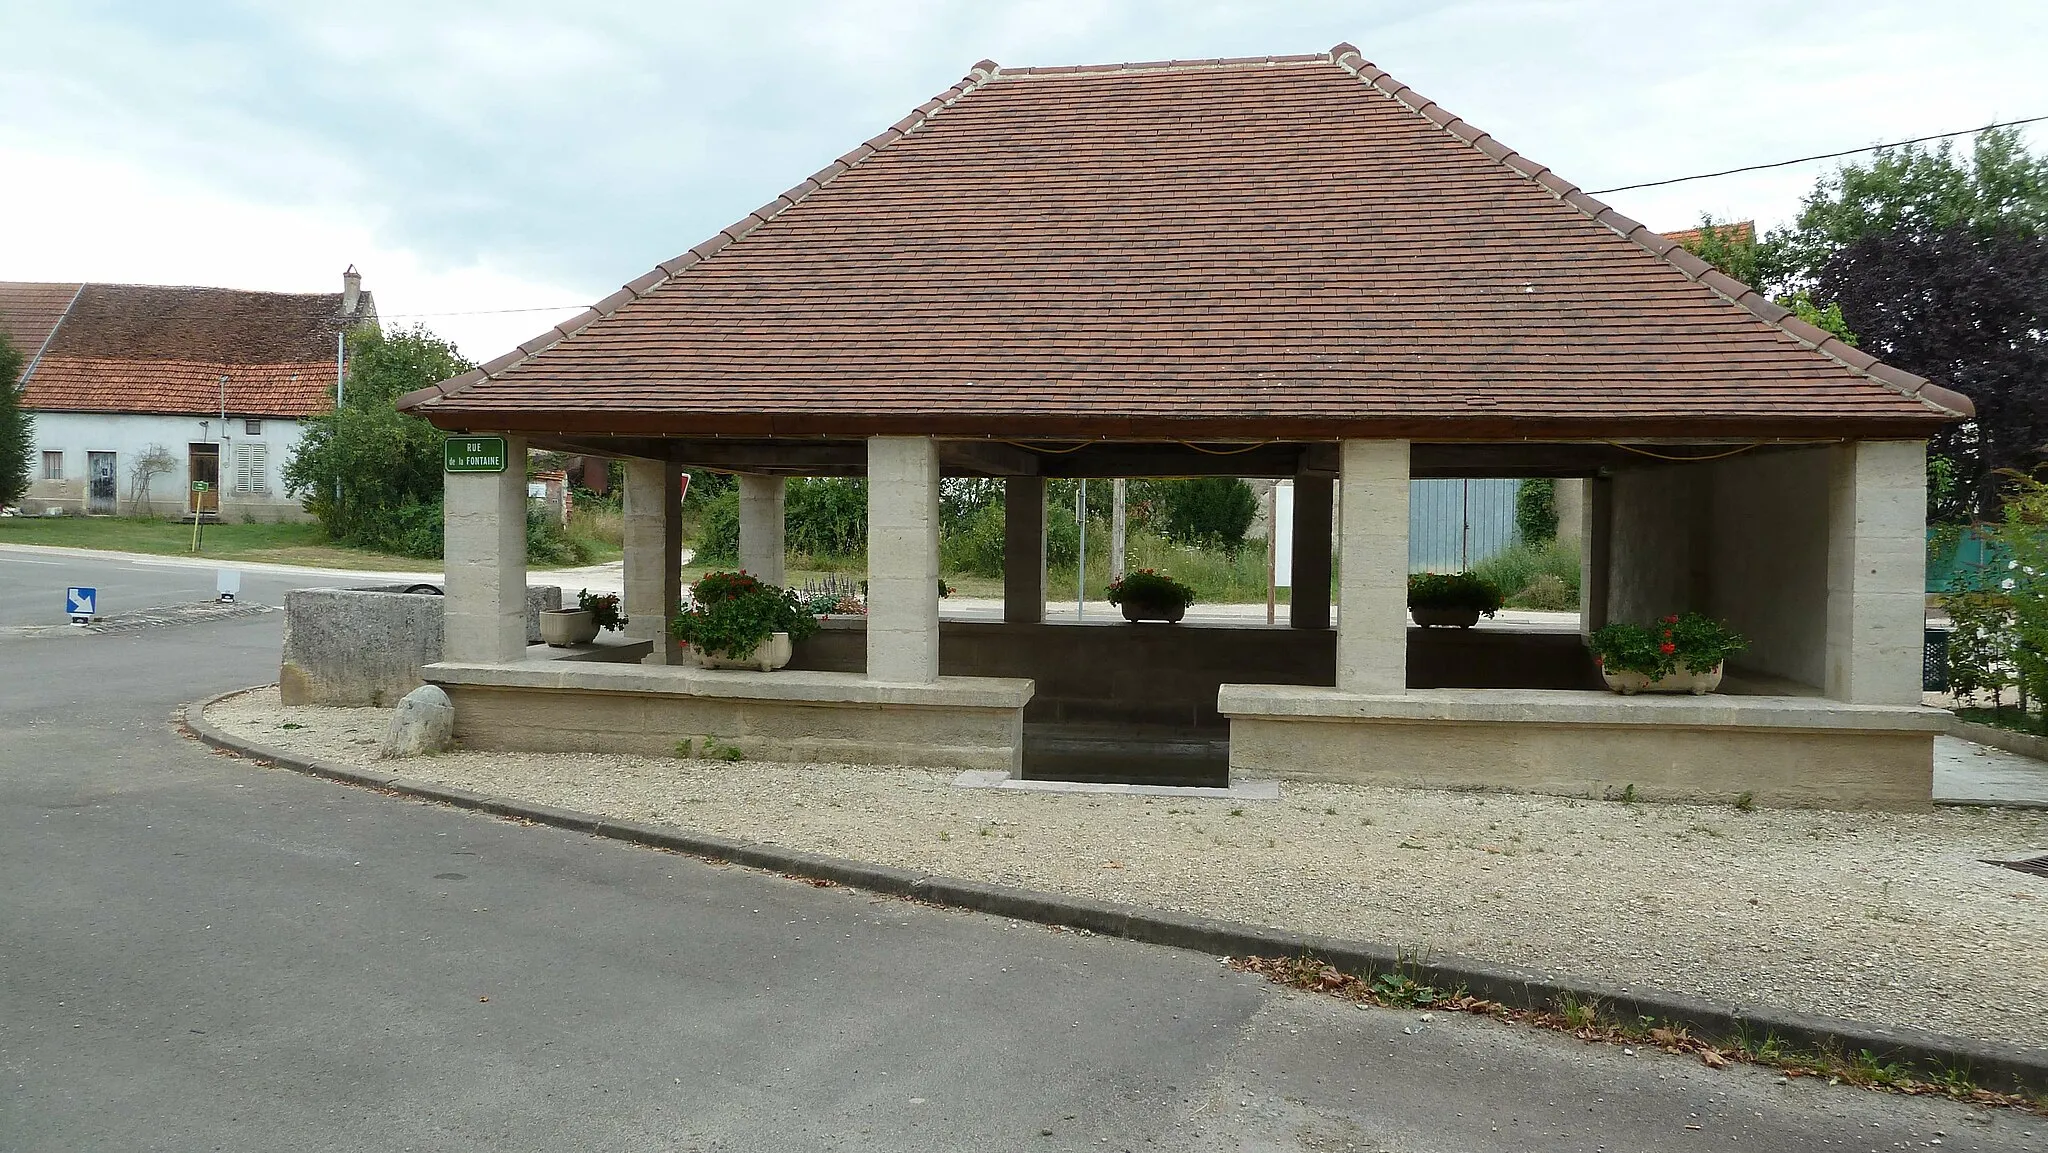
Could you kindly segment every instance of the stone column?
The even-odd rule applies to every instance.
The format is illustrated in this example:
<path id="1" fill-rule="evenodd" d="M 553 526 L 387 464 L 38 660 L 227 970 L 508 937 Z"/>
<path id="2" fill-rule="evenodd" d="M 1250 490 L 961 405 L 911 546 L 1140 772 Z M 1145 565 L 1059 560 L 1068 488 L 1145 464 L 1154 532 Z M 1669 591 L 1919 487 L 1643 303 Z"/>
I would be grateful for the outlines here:
<path id="1" fill-rule="evenodd" d="M 653 642 L 644 664 L 670 664 L 673 646 L 668 633 L 669 619 L 681 600 L 681 467 L 672 463 L 631 458 L 625 463 L 623 570 L 625 588 L 622 607 L 628 621 L 624 635 Z"/>
<path id="2" fill-rule="evenodd" d="M 1581 482 L 1583 489 L 1582 527 L 1579 545 L 1581 568 L 1580 614 L 1582 634 L 1587 635 L 1608 624 L 1611 562 L 1612 481 L 1604 478 L 1592 478 Z"/>
<path id="3" fill-rule="evenodd" d="M 939 678 L 938 545 L 940 474 L 935 440 L 925 437 L 876 436 L 868 439 L 868 575 L 867 678 L 874 681 L 928 683 Z"/>
<path id="4" fill-rule="evenodd" d="M 1577 546 L 1584 537 L 1585 493 L 1588 481 L 1581 478 L 1559 478 L 1554 481 L 1554 507 L 1557 517 L 1557 540 L 1563 546 Z"/>
<path id="5" fill-rule="evenodd" d="M 505 664 L 523 660 L 526 653 L 526 445 L 523 438 L 507 436 L 507 469 L 500 473 L 451 473 L 444 476 L 444 542 L 445 588 L 443 660 Z"/>
<path id="6" fill-rule="evenodd" d="M 778 585 L 785 584 L 785 503 L 786 481 L 782 477 L 743 473 L 739 475 L 739 559 L 741 568 L 762 581 Z"/>
<path id="7" fill-rule="evenodd" d="M 1405 440 L 1345 440 L 1340 447 L 1340 486 L 1341 592 L 1336 651 L 1337 688 L 1352 693 L 1400 694 L 1406 691 L 1407 583 L 1409 550 L 1410 444 Z"/>
<path id="8" fill-rule="evenodd" d="M 1003 620 L 1008 623 L 1041 623 L 1044 618 L 1046 574 L 1046 520 L 1045 481 L 1042 476 L 1004 478 L 1005 520 Z"/>
<path id="9" fill-rule="evenodd" d="M 1825 695 L 1830 698 L 1855 704 L 1920 705 L 1925 616 L 1925 441 L 1858 441 L 1831 449 L 1828 518 L 1828 569 Z"/>
<path id="10" fill-rule="evenodd" d="M 1332 525 L 1334 482 L 1326 477 L 1299 476 L 1294 480 L 1292 518 L 1292 581 L 1290 589 L 1289 624 L 1296 629 L 1328 629 L 1331 623 Z"/>

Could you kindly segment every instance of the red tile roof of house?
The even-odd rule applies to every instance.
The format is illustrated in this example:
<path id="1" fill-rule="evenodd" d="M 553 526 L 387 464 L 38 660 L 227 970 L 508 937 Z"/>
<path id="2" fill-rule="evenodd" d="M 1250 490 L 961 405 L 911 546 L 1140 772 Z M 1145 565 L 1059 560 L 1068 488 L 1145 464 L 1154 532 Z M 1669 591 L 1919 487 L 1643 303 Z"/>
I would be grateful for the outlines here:
<path id="1" fill-rule="evenodd" d="M 0 281 L 0 332 L 30 363 L 36 358 L 67 309 L 84 286 L 78 283 L 11 282 Z"/>
<path id="2" fill-rule="evenodd" d="M 0 331 L 43 334 L 24 382 L 24 407 L 34 410 L 182 414 L 220 411 L 225 377 L 225 408 L 233 415 L 295 417 L 323 410 L 332 403 L 336 334 L 347 324 L 375 322 L 374 299 L 363 292 L 353 315 L 342 317 L 342 294 L 289 294 L 214 288 L 101 284 L 51 285 L 0 282 Z"/>
<path id="3" fill-rule="evenodd" d="M 1723 240 L 1731 244 L 1754 243 L 1756 236 L 1754 221 L 1719 222 L 1714 226 L 1717 233 Z M 1703 229 L 1697 228 L 1661 234 L 1667 239 L 1688 248 L 1700 242 L 1703 236 Z"/>
<path id="4" fill-rule="evenodd" d="M 985 62 L 955 87 L 732 227 L 484 368 L 400 400 L 446 428 L 479 430 L 804 436 L 909 433 L 963 436 L 1523 438 L 1528 436 L 1921 435 L 1971 409 L 1966 399 L 1851 349 L 1426 100 L 1340 44 L 1327 55 L 1013 71 Z"/>

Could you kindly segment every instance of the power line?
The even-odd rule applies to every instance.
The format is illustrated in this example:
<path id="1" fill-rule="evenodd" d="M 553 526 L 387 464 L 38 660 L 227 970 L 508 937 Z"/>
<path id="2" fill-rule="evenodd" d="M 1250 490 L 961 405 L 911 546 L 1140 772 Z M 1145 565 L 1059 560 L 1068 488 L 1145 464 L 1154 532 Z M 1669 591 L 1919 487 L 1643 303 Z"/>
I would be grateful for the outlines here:
<path id="1" fill-rule="evenodd" d="M 429 317 L 492 315 L 523 313 L 580 310 L 587 308 L 585 304 L 569 304 L 569 305 L 462 311 L 400 313 L 380 314 L 386 319 L 408 319 Z"/>
<path id="2" fill-rule="evenodd" d="M 1729 175 L 1789 166 L 1820 160 L 1843 157 L 1868 152 L 1972 134 L 1999 128 L 2024 125 L 2048 120 L 2048 114 L 1991 124 L 1979 127 L 1924 136 L 1906 140 L 1808 156 L 1770 163 L 1752 165 L 1708 173 L 1646 182 L 1591 191 L 1588 195 L 1599 195 L 1715 178 Z"/>

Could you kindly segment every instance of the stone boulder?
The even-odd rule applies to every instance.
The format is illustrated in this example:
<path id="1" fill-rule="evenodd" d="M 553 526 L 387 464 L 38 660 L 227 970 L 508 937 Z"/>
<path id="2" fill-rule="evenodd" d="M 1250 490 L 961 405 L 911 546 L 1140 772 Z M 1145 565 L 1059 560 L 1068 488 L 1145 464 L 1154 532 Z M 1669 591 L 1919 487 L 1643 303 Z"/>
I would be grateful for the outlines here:
<path id="1" fill-rule="evenodd" d="M 453 746 L 454 710 L 448 695 L 437 685 L 422 685 L 403 697 L 394 712 L 379 750 L 380 758 L 399 759 L 444 752 Z"/>

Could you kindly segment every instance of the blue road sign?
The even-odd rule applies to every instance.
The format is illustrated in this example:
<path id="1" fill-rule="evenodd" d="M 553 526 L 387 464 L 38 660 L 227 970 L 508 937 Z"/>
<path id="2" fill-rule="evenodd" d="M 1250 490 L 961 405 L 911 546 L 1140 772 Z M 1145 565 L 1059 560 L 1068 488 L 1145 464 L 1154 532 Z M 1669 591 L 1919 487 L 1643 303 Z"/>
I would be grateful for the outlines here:
<path id="1" fill-rule="evenodd" d="M 95 587 L 69 587 L 67 591 L 67 615 L 74 617 L 88 617 L 96 615 L 97 591 Z"/>

